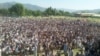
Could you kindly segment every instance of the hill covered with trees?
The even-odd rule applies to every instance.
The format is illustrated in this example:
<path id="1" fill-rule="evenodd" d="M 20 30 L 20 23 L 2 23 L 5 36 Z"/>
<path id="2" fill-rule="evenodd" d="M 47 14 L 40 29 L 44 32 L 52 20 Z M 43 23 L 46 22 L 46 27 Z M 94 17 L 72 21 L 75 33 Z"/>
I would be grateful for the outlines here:
<path id="1" fill-rule="evenodd" d="M 53 16 L 51 15 L 56 16 L 69 16 L 70 14 L 70 13 L 62 10 L 58 10 L 51 7 L 48 8 L 43 11 L 39 10 L 31 10 L 27 9 L 24 5 L 20 3 L 17 3 L 15 4 L 9 8 L 4 8 L 0 9 L 0 15 L 3 16 Z"/>

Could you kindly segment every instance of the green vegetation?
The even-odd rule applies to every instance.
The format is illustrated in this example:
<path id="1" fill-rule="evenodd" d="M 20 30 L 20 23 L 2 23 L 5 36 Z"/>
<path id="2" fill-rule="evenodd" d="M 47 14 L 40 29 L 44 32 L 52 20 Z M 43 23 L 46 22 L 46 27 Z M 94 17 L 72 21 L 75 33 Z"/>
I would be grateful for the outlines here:
<path id="1" fill-rule="evenodd" d="M 100 23 L 100 18 L 95 18 L 89 17 L 85 18 L 81 17 L 76 17 L 64 16 L 51 16 L 47 17 L 43 16 L 45 17 L 39 16 L 36 17 L 32 16 L 27 16 L 29 17 L 25 16 L 26 18 L 27 20 L 27 18 L 32 19 L 38 20 L 47 19 L 60 20 L 61 19 L 69 21 L 76 20 L 84 20 L 88 21 L 92 23 Z"/>
<path id="2" fill-rule="evenodd" d="M 18 3 L 14 5 L 10 8 L 9 9 L 10 14 L 13 15 L 20 16 L 24 16 L 25 14 L 25 9 L 23 5 Z"/>
<path id="3" fill-rule="evenodd" d="M 3 16 L 7 16 L 9 14 L 9 10 L 7 9 L 0 9 L 0 15 Z"/>
<path id="4" fill-rule="evenodd" d="M 69 16 L 70 14 L 71 13 L 60 10 L 54 9 L 51 7 L 48 8 L 44 11 L 34 10 L 36 11 L 26 9 L 22 4 L 18 3 L 16 4 L 11 7 L 7 9 L 0 9 L 0 15 L 3 16 L 53 16 L 51 15 L 56 16 Z"/>
<path id="5" fill-rule="evenodd" d="M 86 19 L 87 19 L 92 22 L 100 22 L 100 17 L 96 17 L 85 15 L 87 16 L 80 16 L 74 13 L 70 13 L 66 11 L 60 10 L 58 10 L 54 8 L 50 7 L 44 10 L 45 11 L 35 10 L 34 11 L 32 10 L 26 9 L 22 4 L 18 3 L 16 4 L 11 7 L 7 9 L 0 9 L 0 16 L 23 16 L 28 17 L 26 16 L 31 17 L 40 17 L 41 19 L 42 16 L 45 17 L 49 16 L 51 18 L 55 18 L 59 19 L 62 18 L 70 20 L 83 19 L 81 18 Z M 76 15 L 76 16 L 75 17 L 75 15 Z M 70 16 L 71 16 L 71 17 L 70 18 Z M 42 17 L 42 19 L 43 19 L 43 18 Z"/>

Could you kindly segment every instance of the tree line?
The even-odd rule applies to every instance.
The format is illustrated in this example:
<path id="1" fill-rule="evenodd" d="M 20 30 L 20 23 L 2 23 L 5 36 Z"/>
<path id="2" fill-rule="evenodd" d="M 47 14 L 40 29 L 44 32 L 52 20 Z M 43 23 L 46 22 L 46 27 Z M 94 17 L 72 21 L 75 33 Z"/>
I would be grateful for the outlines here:
<path id="1" fill-rule="evenodd" d="M 62 10 L 58 10 L 51 7 L 48 8 L 43 11 L 38 10 L 34 10 L 36 11 L 26 9 L 22 4 L 18 3 L 17 3 L 11 7 L 7 9 L 0 9 L 0 15 L 3 16 L 70 16 L 70 13 Z"/>

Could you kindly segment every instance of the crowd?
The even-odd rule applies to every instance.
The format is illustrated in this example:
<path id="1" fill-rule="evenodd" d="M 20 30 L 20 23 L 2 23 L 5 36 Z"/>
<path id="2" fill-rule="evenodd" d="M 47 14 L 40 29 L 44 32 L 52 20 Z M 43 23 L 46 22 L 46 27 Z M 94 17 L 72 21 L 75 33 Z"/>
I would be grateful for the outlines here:
<path id="1" fill-rule="evenodd" d="M 96 23 L 91 23 L 87 20 L 75 20 L 69 21 L 61 19 L 46 19 L 40 20 L 42 19 L 37 20 L 29 19 L 20 19 L 16 20 L 8 19 L 8 20 L 1 22 L 0 23 L 0 38 L 3 39 L 0 48 L 1 46 L 2 54 L 2 55 L 5 54 L 3 55 L 7 54 L 6 56 L 9 54 L 10 55 L 18 55 L 22 56 L 34 54 L 34 56 L 61 56 L 61 52 L 63 51 L 64 55 L 67 56 L 73 56 L 73 49 L 78 48 L 80 48 L 80 53 L 77 53 L 76 56 L 100 56 L 100 38 L 99 40 L 100 34 L 100 25 Z M 37 54 L 40 53 L 43 52 L 42 54 Z"/>

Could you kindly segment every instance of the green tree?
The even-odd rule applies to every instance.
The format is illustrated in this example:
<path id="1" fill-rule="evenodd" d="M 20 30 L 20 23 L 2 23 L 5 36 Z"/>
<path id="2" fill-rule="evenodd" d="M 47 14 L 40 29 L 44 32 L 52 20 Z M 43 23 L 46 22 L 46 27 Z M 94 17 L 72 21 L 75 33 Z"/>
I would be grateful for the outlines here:
<path id="1" fill-rule="evenodd" d="M 46 15 L 50 16 L 52 15 L 55 16 L 69 16 L 70 14 L 70 13 L 62 10 L 58 10 L 54 9 L 51 7 L 47 8 L 44 12 L 44 15 L 48 16 Z"/>
<path id="2" fill-rule="evenodd" d="M 8 9 L 0 9 L 0 15 L 4 16 L 8 16 L 9 12 Z"/>
<path id="3" fill-rule="evenodd" d="M 33 14 L 35 16 L 42 16 L 42 12 L 38 10 L 36 11 L 34 11 Z"/>
<path id="4" fill-rule="evenodd" d="M 44 15 L 49 16 L 49 15 L 53 15 L 53 11 L 52 7 L 47 8 L 44 12 Z"/>
<path id="5" fill-rule="evenodd" d="M 17 16 L 24 16 L 25 14 L 25 9 L 23 5 L 19 3 L 17 3 L 10 8 L 9 9 L 10 13 Z"/>
<path id="6" fill-rule="evenodd" d="M 31 10 L 25 9 L 25 16 L 32 16 L 34 12 Z"/>
<path id="7" fill-rule="evenodd" d="M 67 16 L 71 16 L 71 13 L 67 12 L 64 12 L 64 15 Z"/>

